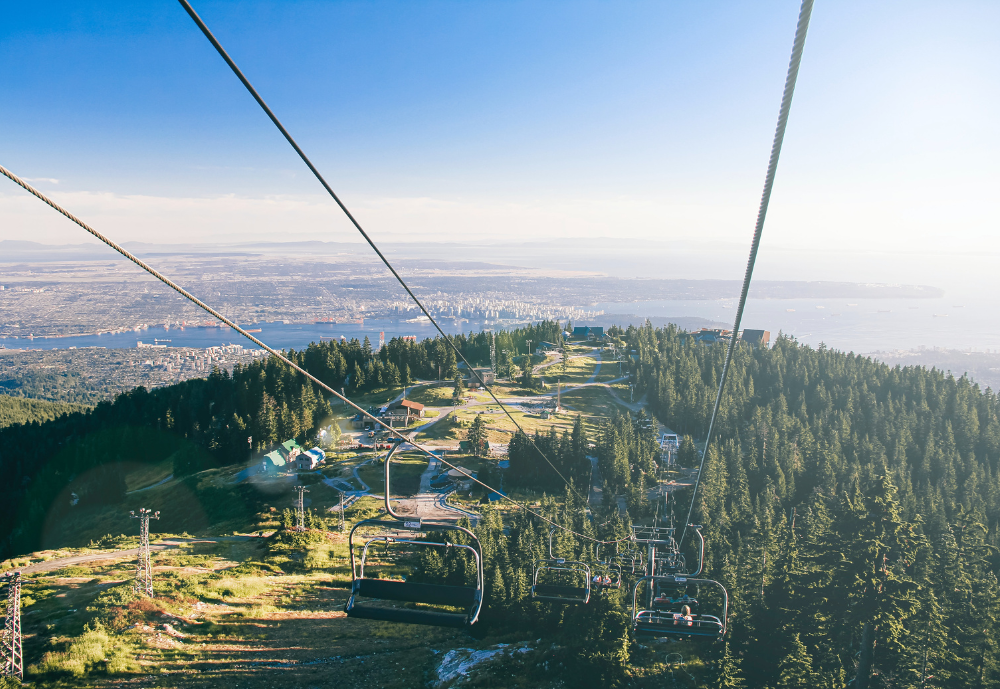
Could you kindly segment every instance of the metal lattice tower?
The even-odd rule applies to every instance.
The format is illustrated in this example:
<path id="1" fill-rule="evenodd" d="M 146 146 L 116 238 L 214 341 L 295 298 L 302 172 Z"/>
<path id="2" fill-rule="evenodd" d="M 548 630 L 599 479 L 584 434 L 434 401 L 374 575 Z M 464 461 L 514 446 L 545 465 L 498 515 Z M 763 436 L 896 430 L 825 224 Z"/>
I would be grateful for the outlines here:
<path id="1" fill-rule="evenodd" d="M 152 577 L 149 540 L 149 520 L 153 518 L 159 520 L 160 511 L 153 512 L 145 508 L 140 508 L 138 516 L 134 511 L 130 512 L 130 517 L 140 519 L 140 541 L 136 569 L 135 580 L 133 586 L 134 592 L 153 597 Z"/>
<path id="2" fill-rule="evenodd" d="M 19 680 L 23 679 L 23 668 L 20 609 L 21 571 L 6 572 L 0 579 L 0 582 L 6 582 L 8 586 L 7 609 L 3 635 L 0 641 L 2 648 L 2 657 L 0 661 L 3 665 L 0 677 L 15 677 Z"/>
<path id="3" fill-rule="evenodd" d="M 494 376 L 498 375 L 497 369 L 496 348 L 496 342 L 495 333 L 491 333 L 490 348 L 490 352 L 491 366 Z"/>
<path id="4" fill-rule="evenodd" d="M 305 531 L 304 493 L 309 491 L 303 486 L 295 486 L 296 491 L 298 491 L 298 496 L 296 506 L 297 524 L 296 531 Z"/>

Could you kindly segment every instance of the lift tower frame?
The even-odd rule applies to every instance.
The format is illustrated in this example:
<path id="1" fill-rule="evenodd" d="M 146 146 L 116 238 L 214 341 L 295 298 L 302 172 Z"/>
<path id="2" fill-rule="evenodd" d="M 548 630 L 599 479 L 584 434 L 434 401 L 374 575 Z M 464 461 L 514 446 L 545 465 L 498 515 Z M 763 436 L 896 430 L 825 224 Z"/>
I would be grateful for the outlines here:
<path id="1" fill-rule="evenodd" d="M 140 507 L 139 513 L 130 512 L 130 517 L 140 519 L 140 541 L 137 559 L 135 578 L 133 588 L 136 593 L 143 594 L 149 597 L 153 597 L 152 576 L 149 537 L 149 519 L 160 519 L 160 512 Z"/>
<path id="2" fill-rule="evenodd" d="M 21 626 L 21 596 L 21 571 L 5 572 L 0 578 L 0 583 L 6 583 L 8 587 L 6 618 L 0 647 L 2 667 L 0 671 L 0 678 L 15 677 L 19 680 L 23 680 L 23 668 Z"/>
<path id="3" fill-rule="evenodd" d="M 297 522 L 296 531 L 305 531 L 304 493 L 309 491 L 303 486 L 295 486 L 295 489 L 298 493 L 296 505 L 296 512 Z"/>

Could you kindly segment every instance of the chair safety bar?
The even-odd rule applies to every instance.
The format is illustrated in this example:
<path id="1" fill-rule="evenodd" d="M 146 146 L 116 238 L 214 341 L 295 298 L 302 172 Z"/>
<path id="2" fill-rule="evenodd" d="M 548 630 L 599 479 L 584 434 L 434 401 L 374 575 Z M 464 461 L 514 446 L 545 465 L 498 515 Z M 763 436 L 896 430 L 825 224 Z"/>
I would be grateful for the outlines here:
<path id="1" fill-rule="evenodd" d="M 352 576 L 351 594 L 344 609 L 349 617 L 405 623 L 452 627 L 465 627 L 475 623 L 480 613 L 483 600 L 484 574 L 481 543 L 469 529 L 451 524 L 425 524 L 403 521 L 371 519 L 361 521 L 352 528 L 349 537 L 349 547 Z M 476 580 L 474 586 L 460 586 L 409 582 L 365 577 L 364 571 L 369 549 L 372 543 L 401 544 L 423 547 L 453 548 L 470 554 L 476 563 Z M 459 531 L 472 539 L 473 545 L 442 543 L 420 539 L 410 539 L 384 535 L 366 539 L 359 561 L 355 557 L 355 532 L 363 526 L 373 526 L 396 531 L 446 530 Z M 408 608 L 378 607 L 358 604 L 357 597 L 399 602 L 451 606 L 467 609 L 464 613 Z"/>
<path id="2" fill-rule="evenodd" d="M 693 620 L 686 622 L 680 622 L 671 615 L 644 611 L 634 625 L 634 629 L 637 634 L 647 636 L 662 637 L 673 636 L 706 638 L 715 640 L 723 638 L 725 631 L 725 626 L 718 618 L 708 615 L 693 616 Z"/>

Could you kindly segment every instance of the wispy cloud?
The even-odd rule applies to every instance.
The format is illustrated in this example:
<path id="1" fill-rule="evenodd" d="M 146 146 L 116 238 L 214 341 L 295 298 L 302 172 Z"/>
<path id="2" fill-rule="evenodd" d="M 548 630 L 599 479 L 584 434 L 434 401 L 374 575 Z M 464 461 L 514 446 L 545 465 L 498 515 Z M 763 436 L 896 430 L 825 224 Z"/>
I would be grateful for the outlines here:
<path id="1" fill-rule="evenodd" d="M 30 183 L 44 183 L 59 184 L 59 180 L 54 178 L 46 178 L 42 177 L 38 178 L 34 178 L 22 177 L 23 180 Z"/>

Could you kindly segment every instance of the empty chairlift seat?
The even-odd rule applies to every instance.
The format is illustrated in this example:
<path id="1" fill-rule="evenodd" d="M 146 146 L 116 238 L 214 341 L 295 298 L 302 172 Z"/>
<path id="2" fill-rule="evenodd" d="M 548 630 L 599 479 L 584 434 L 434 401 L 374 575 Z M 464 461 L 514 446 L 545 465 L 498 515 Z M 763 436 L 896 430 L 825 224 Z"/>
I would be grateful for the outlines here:
<path id="1" fill-rule="evenodd" d="M 591 569 L 586 563 L 554 557 L 552 550 L 552 538 L 555 528 L 549 532 L 549 558 L 536 560 L 534 570 L 531 592 L 532 599 L 567 604 L 585 604 L 589 602 L 591 590 Z"/>
<path id="2" fill-rule="evenodd" d="M 349 617 L 405 623 L 452 627 L 464 627 L 474 624 L 478 617 L 483 600 L 483 568 L 480 544 L 471 531 L 462 527 L 442 524 L 422 525 L 418 522 L 407 522 L 383 520 L 364 520 L 352 529 L 349 539 L 350 554 L 352 569 L 352 589 L 345 610 Z M 465 586 L 413 582 L 364 576 L 370 549 L 373 544 L 383 544 L 388 548 L 395 545 L 449 549 L 458 549 L 474 559 L 476 575 L 475 581 Z M 360 559 L 356 559 L 354 538 L 357 530 L 362 526 L 377 527 L 392 531 L 449 530 L 459 531 L 469 536 L 474 545 L 436 542 L 422 538 L 408 538 L 395 535 L 379 535 L 367 539 L 361 551 Z M 385 602 L 408 604 L 403 606 L 385 604 Z M 434 610 L 423 606 L 438 606 Z"/>
<path id="3" fill-rule="evenodd" d="M 361 521 L 352 528 L 349 537 L 349 548 L 352 577 L 351 594 L 345 607 L 348 617 L 405 623 L 452 627 L 465 627 L 474 624 L 478 618 L 483 600 L 484 575 L 482 549 L 478 538 L 467 528 L 449 524 L 424 524 L 418 519 L 413 521 L 394 512 L 390 502 L 390 469 L 392 457 L 400 446 L 398 442 L 391 447 L 384 462 L 385 507 L 390 519 L 371 519 Z M 457 585 L 404 581 L 366 576 L 365 570 L 372 544 L 384 544 L 386 549 L 396 545 L 459 551 L 473 559 L 475 575 L 470 585 Z M 449 531 L 464 534 L 470 544 L 439 542 L 417 536 L 420 532 Z M 363 546 L 356 546 L 355 539 L 358 531 L 367 528 L 381 529 L 382 534 L 366 537 Z M 356 547 L 361 547 L 360 560 L 356 555 Z M 413 537 L 400 536 L 400 531 Z M 437 610 L 421 606 L 437 606 Z"/>

